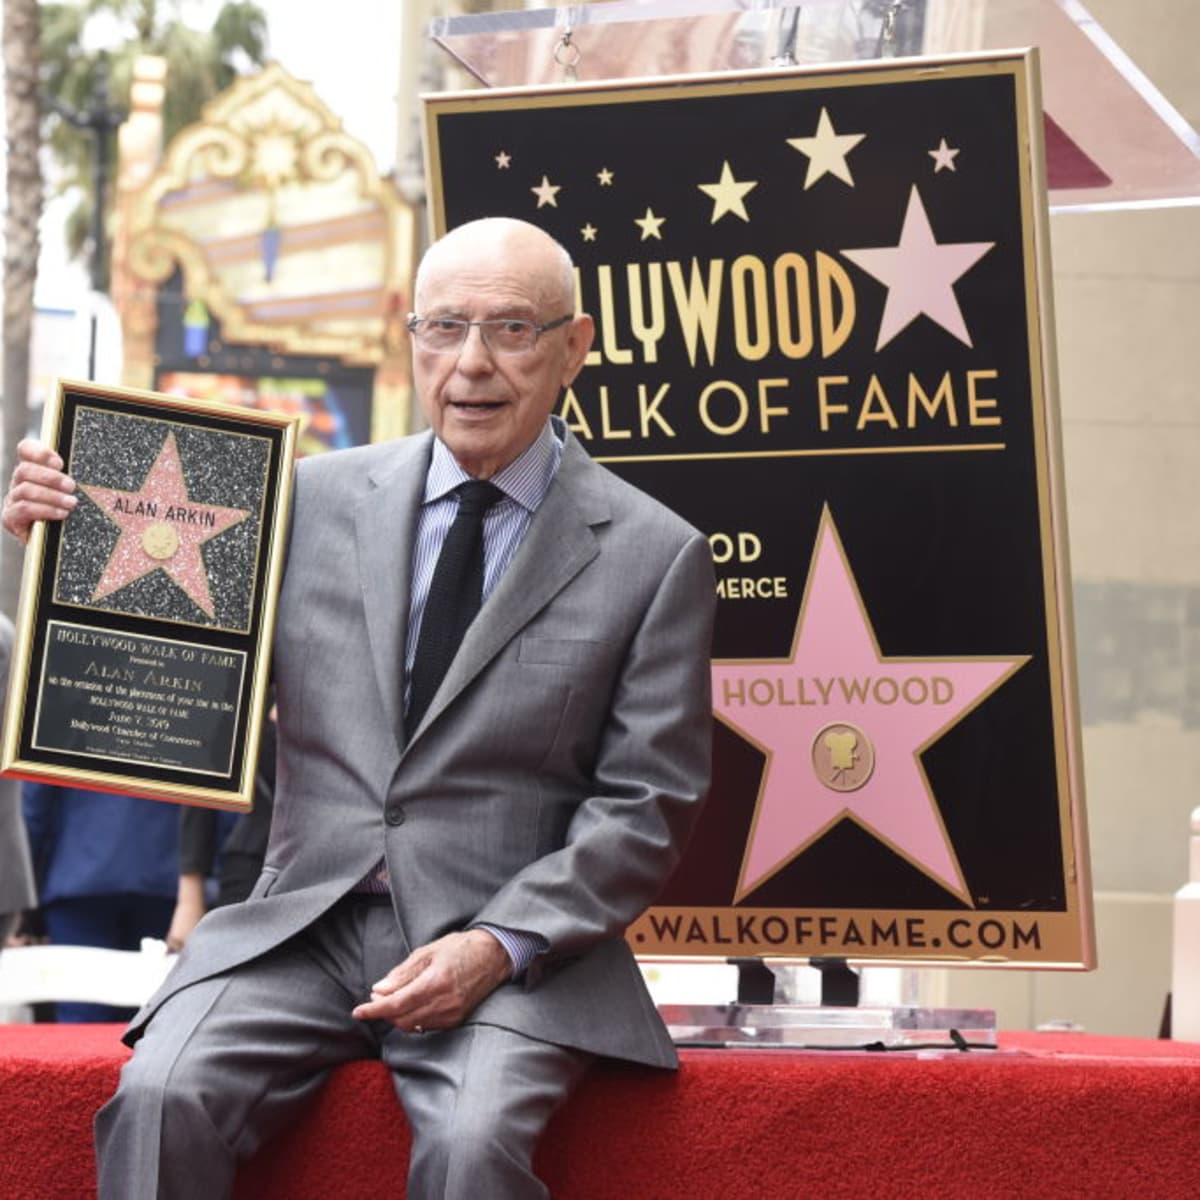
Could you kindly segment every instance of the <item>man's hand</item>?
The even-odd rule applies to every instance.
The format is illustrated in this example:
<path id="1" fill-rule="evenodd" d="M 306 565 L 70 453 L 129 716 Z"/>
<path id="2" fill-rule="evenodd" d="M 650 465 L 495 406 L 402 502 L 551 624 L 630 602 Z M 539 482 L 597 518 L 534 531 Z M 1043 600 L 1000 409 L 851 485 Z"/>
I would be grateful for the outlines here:
<path id="1" fill-rule="evenodd" d="M 38 520 L 60 520 L 68 516 L 77 504 L 74 481 L 63 473 L 63 461 L 52 449 L 33 439 L 25 439 L 17 446 L 18 462 L 14 471 L 10 488 L 3 501 L 2 527 L 24 544 L 28 542 L 31 525 Z"/>
<path id="2" fill-rule="evenodd" d="M 474 929 L 450 934 L 418 949 L 373 986 L 370 1001 L 355 1007 L 352 1016 L 362 1020 L 383 1019 L 400 1029 L 418 1032 L 457 1027 L 484 998 L 509 977 L 511 966 L 507 953 L 494 936 L 485 930 Z"/>
<path id="3" fill-rule="evenodd" d="M 176 904 L 165 940 L 169 952 L 176 953 L 182 950 L 193 929 L 206 912 L 204 893 L 204 877 L 198 873 L 180 874 Z"/>

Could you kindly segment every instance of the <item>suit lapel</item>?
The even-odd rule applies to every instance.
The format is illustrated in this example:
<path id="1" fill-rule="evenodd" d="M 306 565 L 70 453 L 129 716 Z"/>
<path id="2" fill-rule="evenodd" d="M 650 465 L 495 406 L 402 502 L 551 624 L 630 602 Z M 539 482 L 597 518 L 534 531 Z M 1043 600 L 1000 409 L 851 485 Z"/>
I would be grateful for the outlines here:
<path id="1" fill-rule="evenodd" d="M 402 699 L 404 688 L 404 666 L 414 542 L 432 445 L 432 435 L 426 434 L 398 442 L 395 457 L 369 474 L 370 490 L 354 511 L 361 591 L 373 663 L 388 722 L 402 745 Z"/>
<path id="2" fill-rule="evenodd" d="M 568 435 L 559 471 L 507 570 L 468 631 L 419 728 L 409 737 L 410 742 L 423 732 L 509 641 L 600 552 L 592 527 L 611 519 L 598 468 Z"/>

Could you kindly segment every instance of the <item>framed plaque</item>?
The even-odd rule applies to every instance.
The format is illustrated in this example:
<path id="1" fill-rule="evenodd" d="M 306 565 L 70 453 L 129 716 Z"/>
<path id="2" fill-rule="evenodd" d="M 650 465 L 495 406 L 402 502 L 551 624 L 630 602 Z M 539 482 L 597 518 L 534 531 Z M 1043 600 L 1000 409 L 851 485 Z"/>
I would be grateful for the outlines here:
<path id="1" fill-rule="evenodd" d="M 41 437 L 58 452 L 76 485 L 77 506 L 64 522 L 36 522 L 27 550 L 3 732 L 3 771 L 17 776 L 215 807 L 247 810 L 251 805 L 286 532 L 297 418 L 281 414 L 177 399 L 153 393 L 62 380 L 47 409 Z"/>

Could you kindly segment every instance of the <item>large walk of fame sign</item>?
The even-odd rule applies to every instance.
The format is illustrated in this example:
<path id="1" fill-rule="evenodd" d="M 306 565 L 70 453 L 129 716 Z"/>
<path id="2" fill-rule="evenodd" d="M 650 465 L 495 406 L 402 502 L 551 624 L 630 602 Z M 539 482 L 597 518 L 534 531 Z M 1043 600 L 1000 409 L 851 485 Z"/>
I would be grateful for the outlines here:
<path id="1" fill-rule="evenodd" d="M 289 500 L 297 419 L 279 414 L 174 400 L 157 394 L 62 381 L 46 415 L 42 439 L 58 451 L 77 486 L 78 504 L 66 521 L 35 525 L 25 565 L 16 647 L 4 723 L 3 770 L 25 777 L 242 810 L 251 805 Z"/>
<path id="2" fill-rule="evenodd" d="M 664 892 L 628 934 L 642 955 L 812 957 L 1086 967 L 1094 958 L 1069 619 L 1070 611 L 1053 363 L 1037 55 L 1014 52 L 983 57 L 427 97 L 426 126 L 435 233 L 485 215 L 506 214 L 538 223 L 567 246 L 577 262 L 580 305 L 597 319 L 597 343 L 559 413 L 592 456 L 676 509 L 708 535 L 717 567 L 719 606 L 713 666 L 714 787 L 696 835 Z"/>

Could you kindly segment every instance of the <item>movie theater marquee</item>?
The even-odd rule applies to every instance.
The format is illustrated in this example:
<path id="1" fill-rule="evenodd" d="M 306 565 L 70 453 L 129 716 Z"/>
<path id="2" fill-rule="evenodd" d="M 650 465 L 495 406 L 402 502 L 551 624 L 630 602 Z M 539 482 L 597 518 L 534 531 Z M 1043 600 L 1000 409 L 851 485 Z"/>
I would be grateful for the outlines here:
<path id="1" fill-rule="evenodd" d="M 712 679 L 715 726 L 714 790 L 694 839 L 663 894 L 628 934 L 643 955 L 815 957 L 1088 966 L 1093 957 L 1054 384 L 1036 54 L 1016 51 L 982 57 L 427 97 L 427 140 L 435 233 L 482 215 L 508 214 L 541 224 L 577 261 L 580 304 L 597 319 L 597 343 L 559 414 L 592 456 L 673 507 L 709 535 L 718 574 L 719 606 Z"/>

